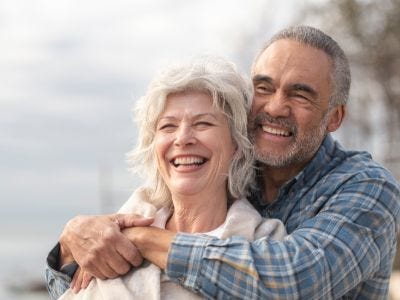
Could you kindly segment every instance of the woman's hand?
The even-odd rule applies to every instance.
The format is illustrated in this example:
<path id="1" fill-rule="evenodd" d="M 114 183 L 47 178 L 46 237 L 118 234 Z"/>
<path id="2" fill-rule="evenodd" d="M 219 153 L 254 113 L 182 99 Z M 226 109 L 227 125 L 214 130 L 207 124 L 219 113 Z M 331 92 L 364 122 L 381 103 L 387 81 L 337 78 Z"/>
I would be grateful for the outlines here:
<path id="1" fill-rule="evenodd" d="M 122 233 L 129 238 L 129 239 L 136 247 L 139 251 L 142 256 L 156 265 L 162 269 L 166 268 L 168 256 L 168 252 L 171 244 L 174 238 L 176 233 L 167 230 L 151 227 L 133 227 L 122 230 Z"/>

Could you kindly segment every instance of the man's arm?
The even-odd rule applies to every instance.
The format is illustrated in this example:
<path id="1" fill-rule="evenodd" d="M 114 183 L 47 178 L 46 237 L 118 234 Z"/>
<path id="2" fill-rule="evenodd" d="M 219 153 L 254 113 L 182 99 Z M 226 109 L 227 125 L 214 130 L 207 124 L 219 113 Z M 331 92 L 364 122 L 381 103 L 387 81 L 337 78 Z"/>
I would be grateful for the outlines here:
<path id="1" fill-rule="evenodd" d="M 61 269 L 59 265 L 59 259 L 60 245 L 58 242 L 55 247 L 50 251 L 47 257 L 47 264 L 45 272 L 46 284 L 47 289 L 50 295 L 50 298 L 54 300 L 57 299 L 70 287 L 71 279 L 77 268 L 78 267 L 76 263 L 72 263 L 68 265 L 66 265 Z"/>
<path id="2" fill-rule="evenodd" d="M 326 203 L 319 213 L 302 224 L 283 241 L 272 241 L 267 237 L 250 243 L 239 237 L 223 240 L 201 235 L 193 235 L 178 233 L 173 239 L 168 256 L 166 272 L 170 278 L 208 298 L 275 299 L 289 298 L 314 299 L 339 298 L 382 268 L 390 272 L 396 241 L 395 228 L 400 212 L 398 187 L 390 183 L 384 182 L 371 186 L 371 179 L 350 183 Z M 166 251 L 168 239 L 156 238 L 149 235 L 154 247 L 160 246 Z M 367 186 L 371 189 L 368 194 L 358 193 Z M 381 278 L 384 289 L 389 278 Z M 374 297 L 372 286 L 369 297 Z M 162 257 L 159 265 L 164 266 Z"/>

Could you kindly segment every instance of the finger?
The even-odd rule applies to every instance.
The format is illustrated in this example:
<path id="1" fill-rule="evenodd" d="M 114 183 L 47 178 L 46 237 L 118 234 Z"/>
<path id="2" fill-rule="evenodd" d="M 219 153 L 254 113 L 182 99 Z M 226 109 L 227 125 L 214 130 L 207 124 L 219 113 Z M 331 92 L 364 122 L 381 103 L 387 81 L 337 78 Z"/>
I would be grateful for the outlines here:
<path id="1" fill-rule="evenodd" d="M 81 288 L 83 289 L 87 288 L 93 278 L 89 273 L 85 272 L 84 271 L 83 278 Z"/>
<path id="2" fill-rule="evenodd" d="M 150 218 L 141 216 L 134 214 L 116 214 L 115 216 L 115 220 L 119 225 L 121 230 L 122 229 L 129 227 L 140 226 L 140 227 L 149 226 L 154 222 L 154 218 Z"/>
<path id="3" fill-rule="evenodd" d="M 81 269 L 77 277 L 73 288 L 73 292 L 76 294 L 80 291 L 83 277 L 83 273 L 84 273 Z"/>
<path id="4" fill-rule="evenodd" d="M 131 265 L 130 261 L 126 260 L 116 249 L 112 249 L 115 250 L 109 255 L 111 255 L 107 260 L 108 265 L 117 273 L 120 275 L 124 275 L 125 274 L 131 269 Z M 118 243 L 116 243 L 117 247 Z"/>
<path id="5" fill-rule="evenodd" d="M 111 268 L 107 261 L 103 261 L 98 267 L 98 269 L 100 272 L 102 276 L 98 278 L 105 280 L 103 279 L 107 279 L 116 278 L 119 274 L 112 268 Z"/>
<path id="6" fill-rule="evenodd" d="M 101 242 L 102 246 L 99 248 L 103 250 L 97 251 L 96 257 L 92 257 L 91 262 L 95 263 L 100 272 L 107 278 L 114 278 L 120 275 L 127 273 L 131 267 L 130 262 L 125 259 L 121 255 L 116 249 L 116 248 L 121 242 L 130 244 L 128 238 L 126 237 L 118 230 L 110 228 L 106 228 L 101 234 Z"/>
<path id="7" fill-rule="evenodd" d="M 128 239 L 124 237 L 124 238 L 120 240 L 120 242 L 115 244 L 116 250 L 124 259 L 132 265 L 136 267 L 140 265 L 143 261 L 143 257 L 142 256 L 134 244 Z"/>
<path id="8" fill-rule="evenodd" d="M 112 277 L 107 277 L 106 273 L 103 270 L 103 268 L 107 268 L 108 267 L 99 266 L 107 263 L 103 261 L 99 261 L 101 262 L 96 265 L 95 265 L 92 263 L 85 265 L 84 269 L 85 271 L 86 272 L 90 274 L 94 277 L 104 280 Z"/>
<path id="9" fill-rule="evenodd" d="M 81 273 L 81 268 L 79 267 L 78 266 L 77 270 L 76 270 L 71 282 L 70 287 L 72 289 L 73 289 L 79 276 L 80 271 Z"/>

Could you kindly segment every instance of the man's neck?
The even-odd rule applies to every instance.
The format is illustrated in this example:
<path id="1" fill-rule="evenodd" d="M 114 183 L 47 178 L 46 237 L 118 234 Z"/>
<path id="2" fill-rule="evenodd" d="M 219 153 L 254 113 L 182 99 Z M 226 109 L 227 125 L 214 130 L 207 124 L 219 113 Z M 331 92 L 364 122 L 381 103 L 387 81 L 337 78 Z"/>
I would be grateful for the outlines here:
<path id="1" fill-rule="evenodd" d="M 308 163 L 306 162 L 300 165 L 284 167 L 279 168 L 266 166 L 263 167 L 264 191 L 264 198 L 267 203 L 271 203 L 275 201 L 278 195 L 280 188 L 287 182 L 296 176 L 305 166 Z"/>

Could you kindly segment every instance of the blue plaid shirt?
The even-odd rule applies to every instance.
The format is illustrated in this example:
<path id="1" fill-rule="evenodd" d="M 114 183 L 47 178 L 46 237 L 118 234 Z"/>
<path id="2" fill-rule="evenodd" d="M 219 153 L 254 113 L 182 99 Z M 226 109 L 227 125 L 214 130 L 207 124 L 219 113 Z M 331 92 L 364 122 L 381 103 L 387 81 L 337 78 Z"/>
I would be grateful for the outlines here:
<path id="1" fill-rule="evenodd" d="M 396 250 L 396 226 L 399 227 L 400 211 L 400 186 L 387 170 L 375 163 L 367 153 L 345 151 L 328 135 L 313 159 L 300 174 L 288 182 L 281 188 L 276 201 L 271 205 L 263 205 L 262 190 L 255 191 L 252 198 L 253 203 L 265 217 L 280 218 L 285 224 L 289 235 L 281 242 L 271 240 L 267 237 L 250 243 L 239 237 L 221 240 L 202 235 L 177 234 L 170 250 L 166 272 L 170 278 L 210 299 L 336 299 L 340 298 L 361 299 L 386 299 L 393 258 Z M 46 275 L 47 284 L 52 299 L 56 299 L 68 288 L 71 275 L 64 271 L 56 271 L 58 267 L 58 246 L 49 253 Z"/>
<path id="2" fill-rule="evenodd" d="M 239 237 L 221 240 L 207 236 L 178 233 L 170 249 L 166 273 L 172 279 L 210 299 L 387 299 L 388 284 L 396 248 L 396 230 L 399 226 L 400 218 L 400 187 L 390 173 L 373 161 L 367 152 L 346 151 L 328 135 L 313 159 L 300 173 L 281 188 L 275 203 L 263 205 L 261 190 L 256 192 L 252 200 L 263 216 L 282 219 L 289 234 L 282 242 L 274 241 L 266 237 L 250 243 Z"/>

